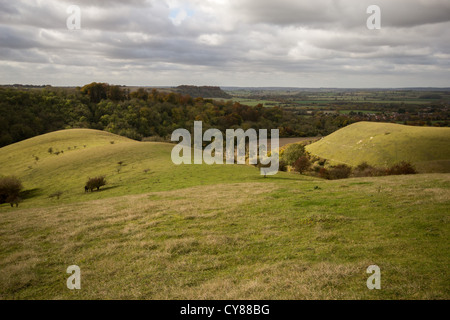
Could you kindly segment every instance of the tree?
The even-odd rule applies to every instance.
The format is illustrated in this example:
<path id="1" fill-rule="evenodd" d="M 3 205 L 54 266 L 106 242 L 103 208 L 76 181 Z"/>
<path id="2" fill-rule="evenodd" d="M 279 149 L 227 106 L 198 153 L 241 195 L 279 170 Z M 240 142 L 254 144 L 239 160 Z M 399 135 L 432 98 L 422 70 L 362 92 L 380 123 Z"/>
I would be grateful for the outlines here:
<path id="1" fill-rule="evenodd" d="M 8 177 L 4 177 L 0 178 L 0 204 L 6 203 L 10 203 L 12 208 L 15 203 L 17 207 L 18 205 L 20 192 L 23 188 L 21 181 L 17 178 L 13 176 L 6 176 Z"/>
<path id="2" fill-rule="evenodd" d="M 295 170 L 301 174 L 310 168 L 311 164 L 310 160 L 306 156 L 302 156 L 296 160 L 293 166 Z"/>
<path id="3" fill-rule="evenodd" d="M 282 160 L 283 160 L 289 165 L 293 166 L 295 162 L 296 161 L 301 157 L 305 155 L 305 149 L 304 145 L 300 144 L 290 144 L 284 151 L 282 155 Z"/>
<path id="4" fill-rule="evenodd" d="M 93 82 L 93 83 L 83 86 L 80 90 L 82 93 L 88 95 L 91 102 L 96 103 L 100 102 L 102 99 L 106 99 L 109 91 L 109 85 L 105 83 L 99 83 Z"/>
<path id="5" fill-rule="evenodd" d="M 108 98 L 113 101 L 119 101 L 124 100 L 124 93 L 120 86 L 109 86 L 107 94 L 107 98 Z"/>
<path id="6" fill-rule="evenodd" d="M 106 180 L 104 176 L 100 176 L 92 178 L 91 179 L 90 177 L 86 183 L 85 188 L 86 191 L 87 189 L 92 192 L 95 189 L 99 190 L 102 186 L 106 185 Z"/>

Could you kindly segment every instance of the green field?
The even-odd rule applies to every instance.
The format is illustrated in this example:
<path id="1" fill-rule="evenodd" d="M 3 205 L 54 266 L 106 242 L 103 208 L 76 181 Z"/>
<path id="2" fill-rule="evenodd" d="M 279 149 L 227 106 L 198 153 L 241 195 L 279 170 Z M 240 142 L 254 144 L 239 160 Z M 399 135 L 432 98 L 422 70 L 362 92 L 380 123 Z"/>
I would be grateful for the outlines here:
<path id="1" fill-rule="evenodd" d="M 403 161 L 408 161 L 415 165 L 420 172 L 450 172 L 450 128 L 418 127 L 387 123 L 365 122 L 358 122 L 337 131 L 315 143 L 307 146 L 307 151 L 314 155 L 330 160 L 335 163 L 343 163 L 353 166 L 357 166 L 364 161 L 375 166 L 388 166 Z"/>
<path id="2" fill-rule="evenodd" d="M 342 114 L 350 114 L 352 112 L 356 113 L 371 114 L 376 114 L 381 113 L 380 111 L 364 110 L 339 110 L 339 113 Z"/>
<path id="3" fill-rule="evenodd" d="M 449 299 L 449 226 L 450 174 L 427 174 L 327 181 L 287 172 L 263 179 L 255 167 L 231 165 L 173 165 L 170 159 L 172 144 L 133 141 L 100 131 L 79 129 L 56 132 L 34 138 L 0 149 L 0 175 L 16 174 L 25 186 L 23 201 L 17 209 L 5 204 L 0 206 L 0 297 L 4 299 Z M 75 264 L 81 268 L 82 289 L 73 291 L 66 289 L 67 267 Z M 366 268 L 373 264 L 380 266 L 382 274 L 382 290 L 368 290 Z M 109 185 L 99 192 L 85 193 L 83 187 L 87 177 L 105 174 Z M 47 152 L 49 147 L 65 151 L 58 156 Z M 61 199 L 49 198 L 49 194 L 62 190 Z"/>
<path id="4" fill-rule="evenodd" d="M 196 165 L 176 166 L 171 162 L 170 154 L 174 144 L 153 142 L 139 142 L 102 131 L 86 129 L 72 129 L 52 133 L 23 141 L 0 149 L 0 175 L 8 175 L 13 173 L 22 179 L 26 188 L 32 191 L 33 198 L 32 202 L 25 201 L 21 206 L 25 207 L 29 206 L 44 205 L 49 203 L 48 196 L 58 191 L 65 192 L 60 202 L 75 202 L 123 195 L 184 188 L 199 185 L 215 184 L 221 182 L 238 182 L 244 179 L 248 181 L 256 181 L 260 179 L 259 172 L 257 168 L 246 166 Z M 84 186 L 87 178 L 105 174 L 108 181 L 107 192 L 84 194 Z M 57 155 L 47 153 L 49 146 L 56 150 L 66 150 L 63 154 Z M 34 156 L 38 156 L 40 160 L 36 161 Z M 124 162 L 120 166 L 117 162 Z M 74 151 L 74 146 L 79 146 Z"/>
<path id="5" fill-rule="evenodd" d="M 254 90 L 236 89 L 226 91 L 230 95 L 234 97 L 231 100 L 250 105 L 262 104 L 279 105 L 291 108 L 301 108 L 307 106 L 311 108 L 326 107 L 333 109 L 338 105 L 346 105 L 346 108 L 356 110 L 362 106 L 366 107 L 369 105 L 371 110 L 375 110 L 378 112 L 395 111 L 399 108 L 413 109 L 418 107 L 425 108 L 431 105 L 436 105 L 448 100 L 450 96 L 447 90 L 438 91 L 430 90 L 393 90 L 379 89 L 375 90 L 355 89 L 323 89 L 319 90 L 295 88 L 255 88 Z"/>
<path id="6" fill-rule="evenodd" d="M 230 101 L 237 102 L 244 105 L 251 106 L 256 106 L 259 104 L 263 105 L 264 106 L 272 106 L 279 105 L 279 102 L 272 100 L 253 99 L 245 98 L 236 98 L 228 99 L 218 98 L 215 100 Z"/>

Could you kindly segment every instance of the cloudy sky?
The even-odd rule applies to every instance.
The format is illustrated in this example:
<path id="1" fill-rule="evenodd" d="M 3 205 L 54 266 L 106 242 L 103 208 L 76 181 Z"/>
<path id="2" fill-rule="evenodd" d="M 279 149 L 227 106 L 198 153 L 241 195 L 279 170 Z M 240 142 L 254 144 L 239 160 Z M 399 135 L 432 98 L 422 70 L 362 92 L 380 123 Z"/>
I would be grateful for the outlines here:
<path id="1" fill-rule="evenodd" d="M 450 0 L 203 0 L 69 0 L 0 0 L 0 84 L 21 83 L 25 84 L 82 85 L 93 81 L 127 85 L 172 86 L 183 84 L 233 86 L 348 87 L 375 87 L 450 86 Z M 368 30 L 366 22 L 370 15 L 365 12 L 372 3 L 381 7 L 381 30 Z M 66 23 L 70 15 L 67 10 L 70 5 L 78 5 L 81 11 L 81 30 L 69 30 Z"/>

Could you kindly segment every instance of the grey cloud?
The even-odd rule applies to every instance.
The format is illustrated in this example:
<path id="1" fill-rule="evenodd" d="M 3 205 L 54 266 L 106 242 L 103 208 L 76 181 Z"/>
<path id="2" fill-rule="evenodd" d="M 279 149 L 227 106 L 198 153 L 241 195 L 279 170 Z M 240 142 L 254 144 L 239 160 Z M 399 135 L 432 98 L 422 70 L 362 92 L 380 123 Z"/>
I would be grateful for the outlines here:
<path id="1" fill-rule="evenodd" d="M 371 0 L 362 0 L 358 1 L 350 0 L 326 0 L 304 1 L 277 0 L 279 1 L 265 0 L 256 1 L 250 0 L 242 0 L 238 1 L 233 1 L 233 9 L 240 14 L 244 20 L 256 23 L 265 23 L 279 25 L 298 25 L 312 27 L 355 27 L 364 25 L 367 18 L 366 10 L 369 5 L 377 5 L 381 8 L 383 25 L 387 26 L 404 27 L 408 27 L 450 21 L 450 2 L 446 0 L 414 1 L 408 0 L 379 0 L 375 1 Z"/>
<path id="2" fill-rule="evenodd" d="M 85 0 L 63 1 L 50 0 L 44 2 L 30 1 L 0 2 L 0 83 L 19 82 L 16 78 L 44 80 L 33 74 L 34 70 L 45 70 L 49 82 L 62 83 L 86 81 L 89 77 L 122 84 L 148 84 L 148 73 L 152 73 L 151 81 L 162 81 L 154 84 L 181 83 L 195 80 L 198 84 L 295 86 L 307 84 L 306 79 L 317 86 L 349 86 L 353 84 L 383 82 L 382 74 L 400 86 L 422 82 L 434 71 L 433 83 L 449 81 L 450 38 L 447 31 L 450 27 L 450 1 L 430 0 L 377 0 L 326 0 L 304 1 L 233 0 L 226 2 L 192 0 L 148 1 L 89 1 Z M 376 2 L 382 9 L 382 30 L 371 31 L 366 28 L 367 6 Z M 66 28 L 66 8 L 70 3 L 81 6 L 82 30 L 71 31 Z M 172 21 L 173 13 L 185 10 L 185 16 L 176 26 Z M 70 70 L 71 77 L 65 76 L 60 70 Z"/>

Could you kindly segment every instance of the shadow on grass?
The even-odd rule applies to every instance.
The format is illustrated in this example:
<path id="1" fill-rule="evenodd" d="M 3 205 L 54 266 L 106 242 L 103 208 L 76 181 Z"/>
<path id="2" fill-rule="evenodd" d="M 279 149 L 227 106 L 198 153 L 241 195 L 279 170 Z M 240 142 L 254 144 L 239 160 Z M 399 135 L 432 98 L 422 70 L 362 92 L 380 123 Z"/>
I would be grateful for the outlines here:
<path id="1" fill-rule="evenodd" d="M 267 176 L 265 179 L 264 176 L 260 176 L 264 179 L 268 180 L 284 180 L 289 181 L 287 180 L 296 181 L 311 181 L 307 179 L 303 179 L 301 178 L 306 176 L 298 175 L 298 177 L 294 177 L 282 176 L 275 175 L 273 176 Z M 312 178 L 314 178 L 313 176 Z M 319 179 L 318 177 L 317 179 Z"/>
<path id="2" fill-rule="evenodd" d="M 109 186 L 107 187 L 103 187 L 98 190 L 95 189 L 91 192 L 93 193 L 105 191 L 117 188 L 120 186 Z M 90 192 L 84 192 L 87 193 L 92 193 Z"/>
<path id="3" fill-rule="evenodd" d="M 42 194 L 42 189 L 36 188 L 33 189 L 25 190 L 21 192 L 20 191 L 19 197 L 24 200 L 33 198 L 38 196 Z"/>

